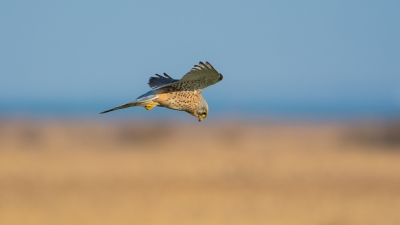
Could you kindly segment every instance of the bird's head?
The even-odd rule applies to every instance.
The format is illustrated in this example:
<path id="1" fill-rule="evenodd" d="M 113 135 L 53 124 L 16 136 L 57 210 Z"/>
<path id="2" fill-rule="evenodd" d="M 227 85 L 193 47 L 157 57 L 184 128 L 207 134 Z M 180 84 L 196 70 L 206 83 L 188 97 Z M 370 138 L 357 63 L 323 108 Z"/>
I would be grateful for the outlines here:
<path id="1" fill-rule="evenodd" d="M 208 105 L 206 101 L 205 101 L 203 97 L 202 99 L 196 108 L 195 112 L 195 116 L 198 117 L 199 121 L 199 122 L 206 118 L 208 114 Z"/>

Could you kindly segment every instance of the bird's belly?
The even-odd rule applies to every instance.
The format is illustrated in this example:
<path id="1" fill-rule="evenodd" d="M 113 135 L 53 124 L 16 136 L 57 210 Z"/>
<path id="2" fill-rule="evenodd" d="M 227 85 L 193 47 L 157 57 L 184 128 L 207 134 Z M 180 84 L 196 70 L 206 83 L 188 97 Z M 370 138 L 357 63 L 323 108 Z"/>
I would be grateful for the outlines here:
<path id="1" fill-rule="evenodd" d="M 163 94 L 158 94 L 158 98 L 156 99 L 160 106 L 173 109 L 178 109 L 178 108 L 175 103 L 176 103 L 175 98 L 172 93 L 161 93 Z"/>
<path id="2" fill-rule="evenodd" d="M 158 96 L 160 97 L 156 99 L 159 104 L 159 106 L 160 106 L 176 110 L 182 110 L 180 104 L 173 98 L 167 94 L 163 94 Z"/>
<path id="3" fill-rule="evenodd" d="M 198 103 L 197 98 L 193 98 L 193 96 L 184 95 L 187 93 L 173 92 L 169 92 L 171 93 L 162 93 L 158 94 L 157 102 L 162 106 L 168 108 L 176 110 L 190 111 L 194 109 Z"/>

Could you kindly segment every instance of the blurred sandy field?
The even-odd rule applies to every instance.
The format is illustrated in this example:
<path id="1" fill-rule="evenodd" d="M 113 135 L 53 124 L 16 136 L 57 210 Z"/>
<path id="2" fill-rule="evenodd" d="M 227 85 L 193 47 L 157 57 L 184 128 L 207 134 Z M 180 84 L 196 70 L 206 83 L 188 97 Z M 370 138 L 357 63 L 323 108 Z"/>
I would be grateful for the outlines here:
<path id="1" fill-rule="evenodd" d="M 291 124 L 265 123 L 261 124 L 204 122 L 178 126 L 167 123 L 146 124 L 142 123 L 64 121 L 59 122 L 0 121 L 0 225 L 25 224 L 183 224 L 318 224 L 322 225 L 359 224 L 367 225 L 400 224 L 400 132 L 373 125 L 359 128 L 355 125 L 306 123 Z"/>

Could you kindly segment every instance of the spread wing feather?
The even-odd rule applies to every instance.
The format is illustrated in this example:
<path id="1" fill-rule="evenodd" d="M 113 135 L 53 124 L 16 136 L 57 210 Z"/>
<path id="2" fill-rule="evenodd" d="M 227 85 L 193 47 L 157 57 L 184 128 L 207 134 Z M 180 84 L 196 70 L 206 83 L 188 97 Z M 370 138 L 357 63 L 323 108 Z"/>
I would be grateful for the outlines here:
<path id="1" fill-rule="evenodd" d="M 217 83 L 223 79 L 223 76 L 215 70 L 209 62 L 204 63 L 199 61 L 199 65 L 196 65 L 187 73 L 179 80 L 173 79 L 171 77 L 164 73 L 164 77 L 160 75 L 156 74 L 157 77 L 151 77 L 149 81 L 150 87 L 154 89 L 172 86 L 178 89 L 183 90 L 190 90 L 195 91 L 193 90 L 201 91 L 205 88 L 209 86 Z"/>
<path id="2" fill-rule="evenodd" d="M 190 71 L 181 78 L 177 84 L 181 83 L 181 86 L 187 87 L 184 89 L 198 90 L 200 91 L 209 86 L 217 83 L 223 79 L 223 78 L 222 74 L 218 73 L 209 62 L 204 63 L 200 62 L 199 61 L 199 65 L 195 65 Z"/>
<path id="3" fill-rule="evenodd" d="M 163 76 L 158 74 L 154 74 L 158 77 L 150 77 L 148 84 L 149 84 L 150 88 L 154 89 L 173 83 L 179 81 L 179 80 L 171 78 L 170 76 L 165 73 L 164 72 Z"/>

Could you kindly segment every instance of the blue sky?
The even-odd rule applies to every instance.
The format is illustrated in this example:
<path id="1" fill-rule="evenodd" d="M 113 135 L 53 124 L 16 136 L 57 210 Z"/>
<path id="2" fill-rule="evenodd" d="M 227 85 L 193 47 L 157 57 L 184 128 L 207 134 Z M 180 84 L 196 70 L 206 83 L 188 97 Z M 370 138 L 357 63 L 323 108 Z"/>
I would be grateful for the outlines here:
<path id="1" fill-rule="evenodd" d="M 0 99 L 2 111 L 29 110 L 37 105 L 52 107 L 73 106 L 75 110 L 83 110 L 83 106 L 92 105 L 87 110 L 97 112 L 134 99 L 149 89 L 147 83 L 149 76 L 164 72 L 178 79 L 200 61 L 209 61 L 224 77 L 224 81 L 204 91 L 204 96 L 217 113 L 232 111 L 243 113 L 247 111 L 271 112 L 278 108 L 289 111 L 339 111 L 353 110 L 360 114 L 391 112 L 400 112 L 400 1 L 185 1 L 64 1 L 0 1 Z"/>

